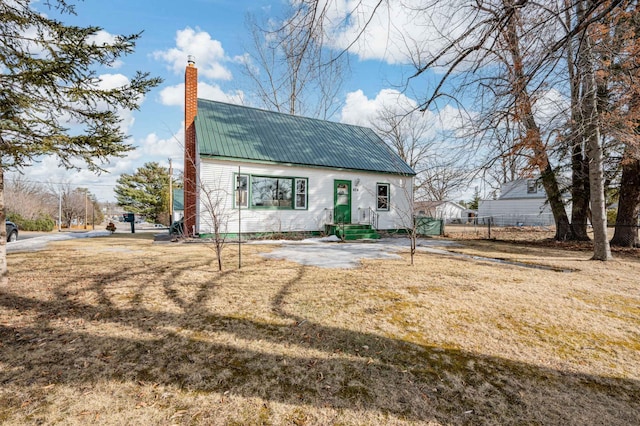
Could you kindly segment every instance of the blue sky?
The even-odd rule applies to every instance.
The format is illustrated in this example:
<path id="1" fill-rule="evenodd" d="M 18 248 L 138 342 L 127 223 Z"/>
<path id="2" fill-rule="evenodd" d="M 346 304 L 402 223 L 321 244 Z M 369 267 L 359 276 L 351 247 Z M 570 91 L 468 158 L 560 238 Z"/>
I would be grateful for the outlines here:
<path id="1" fill-rule="evenodd" d="M 98 70 L 107 85 L 131 76 L 137 70 L 148 71 L 163 78 L 165 82 L 146 96 L 139 111 L 122 113 L 124 131 L 131 136 L 131 142 L 137 147 L 135 151 L 120 159 L 116 158 L 104 167 L 110 172 L 98 176 L 84 169 L 78 172 L 60 169 L 55 158 L 48 157 L 23 170 L 25 178 L 38 182 L 69 183 L 73 186 L 86 187 L 102 201 L 114 202 L 113 187 L 121 173 L 132 173 L 147 161 L 156 161 L 166 166 L 170 157 L 176 169 L 182 169 L 183 84 L 187 55 L 194 54 L 199 71 L 200 97 L 233 102 L 241 98 L 245 104 L 251 105 L 250 84 L 242 73 L 238 58 L 243 56 L 251 42 L 246 22 L 247 13 L 279 18 L 283 0 L 233 1 L 229 0 L 155 1 L 114 0 L 105 1 L 87 0 L 76 5 L 77 16 L 65 16 L 61 18 L 64 22 L 85 26 L 94 25 L 104 28 L 99 36 L 107 39 L 113 35 L 143 32 L 142 37 L 137 43 L 135 53 L 127 56 L 114 68 Z M 382 103 L 393 101 L 413 105 L 416 101 L 396 91 L 410 69 L 387 27 L 383 16 L 379 23 L 374 22 L 362 45 L 355 46 L 350 56 L 352 69 L 341 95 L 343 106 L 332 120 L 367 125 Z M 347 42 L 355 27 L 345 26 L 336 33 L 335 45 L 338 49 Z M 393 19 L 405 29 L 413 30 L 411 17 L 396 13 Z M 53 16 L 42 4 L 37 4 L 40 11 Z M 436 120 L 435 116 L 427 114 L 424 119 Z M 344 13 L 344 9 L 335 11 L 336 17 Z M 353 0 L 337 1 L 337 4 L 348 3 Z"/>

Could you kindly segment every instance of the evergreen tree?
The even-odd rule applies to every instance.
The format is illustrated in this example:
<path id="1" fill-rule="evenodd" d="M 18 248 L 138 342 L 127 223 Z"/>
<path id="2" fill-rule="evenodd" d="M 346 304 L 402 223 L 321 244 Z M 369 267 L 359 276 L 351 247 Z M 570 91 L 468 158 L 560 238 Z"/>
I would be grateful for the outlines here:
<path id="1" fill-rule="evenodd" d="M 467 204 L 467 208 L 478 211 L 479 207 L 479 203 L 481 199 L 480 194 L 478 187 L 475 187 L 475 188 L 472 200 Z"/>
<path id="2" fill-rule="evenodd" d="M 118 179 L 115 191 L 118 205 L 126 209 L 131 212 L 140 214 L 153 221 L 168 224 L 169 202 L 169 172 L 167 168 L 161 166 L 155 162 L 150 162 L 137 169 L 134 175 L 124 174 Z"/>
<path id="3" fill-rule="evenodd" d="M 51 0 L 45 3 L 50 9 L 46 15 L 32 8 L 32 0 L 0 1 L 0 111 L 0 222 L 4 221 L 4 171 L 27 166 L 42 155 L 56 155 L 62 167 L 75 168 L 74 159 L 82 159 L 90 170 L 99 172 L 110 157 L 122 155 L 133 148 L 120 127 L 119 109 L 136 110 L 143 95 L 160 83 L 160 79 L 152 77 L 147 73 L 137 72 L 128 83 L 116 88 L 103 88 L 98 72 L 98 67 L 109 66 L 132 51 L 140 34 L 117 36 L 112 43 L 98 43 L 96 37 L 101 28 L 93 26 L 83 27 L 69 25 L 47 15 L 67 16 L 75 13 L 71 0 Z M 6 263 L 5 228 L 0 226 L 0 276 L 6 281 Z"/>

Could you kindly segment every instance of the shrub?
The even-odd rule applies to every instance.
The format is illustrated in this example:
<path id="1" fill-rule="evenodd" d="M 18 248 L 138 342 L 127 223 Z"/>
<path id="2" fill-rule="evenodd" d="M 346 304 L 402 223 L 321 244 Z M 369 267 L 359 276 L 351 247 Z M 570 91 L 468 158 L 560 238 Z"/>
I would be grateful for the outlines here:
<path id="1" fill-rule="evenodd" d="M 53 230 L 56 224 L 53 218 L 47 214 L 42 214 L 38 216 L 35 220 L 31 219 L 27 219 L 16 213 L 11 213 L 7 215 L 7 219 L 17 224 L 18 228 L 25 231 L 36 231 L 49 232 Z"/>

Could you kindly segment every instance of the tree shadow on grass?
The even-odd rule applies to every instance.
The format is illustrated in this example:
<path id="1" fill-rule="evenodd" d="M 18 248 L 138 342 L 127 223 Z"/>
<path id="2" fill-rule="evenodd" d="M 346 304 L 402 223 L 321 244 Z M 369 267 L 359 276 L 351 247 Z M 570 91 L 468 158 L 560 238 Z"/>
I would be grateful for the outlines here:
<path id="1" fill-rule="evenodd" d="M 187 301 L 173 290 L 170 281 L 180 273 L 176 268 L 159 271 L 163 282 L 159 287 L 181 309 L 177 312 L 149 309 L 138 303 L 126 308 L 114 306 L 105 290 L 126 278 L 148 273 L 147 269 L 117 268 L 111 273 L 92 277 L 92 289 L 98 293 L 98 304 L 77 301 L 70 292 L 58 291 L 53 300 L 39 300 L 0 288 L 0 306 L 22 315 L 38 315 L 37 326 L 0 326 L 1 355 L 0 386 L 24 387 L 49 384 L 88 385 L 104 380 L 170 385 L 191 391 L 225 393 L 289 404 L 372 411 L 412 421 L 435 421 L 445 423 L 503 423 L 503 416 L 528 424 L 637 424 L 640 420 L 640 385 L 639 381 L 610 378 L 564 371 L 448 348 L 415 344 L 374 334 L 323 325 L 287 312 L 284 302 L 304 276 L 306 268 L 300 266 L 295 277 L 284 284 L 272 300 L 272 312 L 289 321 L 286 325 L 219 314 L 206 308 L 204 301 L 215 296 L 219 275 L 215 275 Z M 132 331 L 133 337 L 91 332 L 108 324 Z M 145 289 L 132 287 L 132 301 L 141 301 Z M 233 336 L 231 340 L 219 339 L 219 332 Z M 68 324 L 63 327 L 58 325 L 62 319 Z"/>

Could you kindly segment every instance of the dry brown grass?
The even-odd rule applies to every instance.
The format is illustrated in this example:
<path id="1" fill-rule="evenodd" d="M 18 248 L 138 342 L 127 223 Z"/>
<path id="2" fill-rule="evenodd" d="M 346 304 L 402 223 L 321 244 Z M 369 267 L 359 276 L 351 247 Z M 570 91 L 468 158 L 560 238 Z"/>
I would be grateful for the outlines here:
<path id="1" fill-rule="evenodd" d="M 607 263 L 588 261 L 588 253 L 469 240 L 459 252 L 576 270 L 562 273 L 419 253 L 412 268 L 406 255 L 400 260 L 369 260 L 355 270 L 328 270 L 260 257 L 272 247 L 244 246 L 242 270 L 237 269 L 236 247 L 227 246 L 225 272 L 217 273 L 212 251 L 198 244 L 153 244 L 149 240 L 116 234 L 110 237 L 55 243 L 42 252 L 10 254 L 10 286 L 0 289 L 0 423 L 287 425 L 449 424 L 640 424 L 640 259 L 626 256 Z"/>

